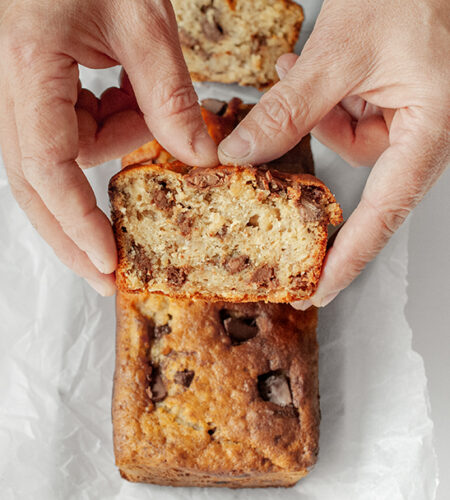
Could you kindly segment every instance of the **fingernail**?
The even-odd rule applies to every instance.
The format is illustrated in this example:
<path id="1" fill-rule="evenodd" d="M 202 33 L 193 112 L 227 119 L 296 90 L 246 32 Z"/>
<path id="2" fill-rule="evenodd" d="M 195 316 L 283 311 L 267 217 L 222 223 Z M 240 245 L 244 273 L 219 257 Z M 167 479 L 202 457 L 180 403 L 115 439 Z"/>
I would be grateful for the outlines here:
<path id="1" fill-rule="evenodd" d="M 333 300 L 335 299 L 339 292 L 338 290 L 338 292 L 334 292 L 330 294 L 323 298 L 320 302 L 320 307 L 323 307 L 327 305 Z"/>
<path id="2" fill-rule="evenodd" d="M 250 155 L 253 146 L 251 137 L 248 131 L 244 128 L 238 128 L 234 132 L 221 143 L 220 148 L 221 151 L 224 155 L 232 160 L 236 160 L 243 159 Z"/>
<path id="3" fill-rule="evenodd" d="M 86 278 L 87 283 L 98 293 L 102 296 L 106 297 L 107 296 L 111 295 L 109 287 L 107 286 L 102 282 L 95 280 Z"/>
<path id="4" fill-rule="evenodd" d="M 303 301 L 299 301 L 291 303 L 291 304 L 295 309 L 303 311 L 307 310 L 312 304 L 313 303 L 309 300 L 305 300 Z"/>
<path id="5" fill-rule="evenodd" d="M 276 70 L 280 80 L 282 80 L 286 75 L 288 71 L 282 67 L 276 64 L 275 67 Z"/>
<path id="6" fill-rule="evenodd" d="M 204 156 L 206 152 L 209 154 L 211 150 L 215 150 L 216 148 L 214 144 L 212 139 L 206 130 L 201 130 L 194 138 L 193 145 L 192 143 L 192 148 L 195 154 L 199 156 Z"/>
<path id="7" fill-rule="evenodd" d="M 103 274 L 108 274 L 111 273 L 107 270 L 104 262 L 96 256 L 88 253 L 87 255 L 94 266 Z"/>

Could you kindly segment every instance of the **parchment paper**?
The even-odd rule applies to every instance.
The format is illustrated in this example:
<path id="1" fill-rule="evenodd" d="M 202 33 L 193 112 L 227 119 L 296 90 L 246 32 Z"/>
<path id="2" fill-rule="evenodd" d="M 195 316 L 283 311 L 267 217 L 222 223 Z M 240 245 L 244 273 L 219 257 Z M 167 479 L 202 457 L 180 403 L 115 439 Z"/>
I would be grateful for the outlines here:
<path id="1" fill-rule="evenodd" d="M 408 222 L 400 229 L 380 255 L 348 289 L 320 313 L 319 331 L 320 355 L 320 383 L 322 418 L 319 461 L 312 473 L 291 489 L 228 490 L 161 487 L 128 483 L 121 479 L 114 464 L 110 411 L 114 357 L 114 300 L 102 298 L 61 264 L 31 226 L 12 198 L 4 169 L 0 166 L 0 498 L 5 500 L 42 499 L 175 499 L 392 500 L 430 500 L 436 497 L 437 467 L 432 441 L 432 422 L 429 416 L 427 388 L 422 359 L 411 348 L 411 331 L 405 319 Z M 325 181 L 343 207 L 346 218 L 356 205 L 369 169 L 353 169 L 314 140 L 313 149 L 318 177 Z M 106 189 L 108 180 L 119 168 L 118 162 L 110 162 L 87 173 L 102 208 L 109 213 Z M 255 102 L 259 92 L 203 83 L 197 87 L 200 97 L 228 98 L 236 95 Z M 117 69 L 94 72 L 82 69 L 83 85 L 99 92 L 116 83 Z M 306 38 L 319 2 L 303 1 L 311 17 L 302 36 Z"/>

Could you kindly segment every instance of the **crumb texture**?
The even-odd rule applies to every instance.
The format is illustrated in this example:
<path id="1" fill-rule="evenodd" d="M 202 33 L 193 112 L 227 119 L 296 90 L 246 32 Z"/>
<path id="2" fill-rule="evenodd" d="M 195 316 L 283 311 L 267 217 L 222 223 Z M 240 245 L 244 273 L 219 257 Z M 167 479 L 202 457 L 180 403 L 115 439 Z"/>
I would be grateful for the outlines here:
<path id="1" fill-rule="evenodd" d="M 116 460 L 123 476 L 129 480 L 151 482 L 159 484 L 239 487 L 290 486 L 307 473 L 316 461 L 318 449 L 318 426 L 319 420 L 316 328 L 317 313 L 314 307 L 305 312 L 297 311 L 288 305 L 259 303 L 243 304 L 192 302 L 173 299 L 155 294 L 131 294 L 119 293 L 117 301 L 117 351 L 113 406 L 114 441 Z"/>
<path id="2" fill-rule="evenodd" d="M 299 5 L 289 0 L 190 0 L 172 0 L 179 28 L 179 37 L 188 67 L 194 79 L 256 86 L 262 88 L 272 84 L 278 80 L 275 68 L 276 61 L 280 55 L 293 51 L 303 20 L 303 12 Z"/>
<path id="3" fill-rule="evenodd" d="M 282 302 L 293 298 L 306 298 L 312 294 L 319 278 L 327 240 L 327 224 L 340 222 L 340 210 L 328 189 L 311 176 L 298 176 L 249 167 L 221 167 L 210 169 L 193 169 L 183 173 L 171 169 L 170 164 L 135 167 L 124 171 L 113 178 L 110 188 L 115 229 L 119 236 L 121 261 L 118 269 L 119 286 L 129 290 L 146 290 L 186 298 L 198 296 L 210 299 L 236 301 L 266 300 Z"/>

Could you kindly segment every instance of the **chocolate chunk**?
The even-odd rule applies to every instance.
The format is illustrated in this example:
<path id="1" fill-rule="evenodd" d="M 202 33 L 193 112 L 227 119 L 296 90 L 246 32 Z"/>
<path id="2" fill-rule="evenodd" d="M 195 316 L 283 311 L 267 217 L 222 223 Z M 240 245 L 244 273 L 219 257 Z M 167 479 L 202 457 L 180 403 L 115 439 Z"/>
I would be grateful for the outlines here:
<path id="1" fill-rule="evenodd" d="M 154 338 L 157 339 L 161 338 L 163 336 L 171 333 L 171 327 L 167 324 L 163 325 L 159 325 L 154 327 Z"/>
<path id="2" fill-rule="evenodd" d="M 201 21 L 202 31 L 206 38 L 213 42 L 218 42 L 222 38 L 224 33 L 222 26 L 218 23 L 215 9 L 208 9 L 204 10 L 205 16 Z"/>
<path id="3" fill-rule="evenodd" d="M 242 271 L 244 269 L 250 264 L 250 260 L 248 256 L 244 255 L 240 255 L 238 256 L 232 257 L 226 260 L 225 265 L 224 265 L 226 270 L 231 274 L 235 274 Z"/>
<path id="4" fill-rule="evenodd" d="M 232 341 L 232 345 L 238 345 L 249 340 L 257 335 L 259 331 L 256 321 L 256 318 L 252 317 L 237 317 L 233 311 L 222 309 L 219 314 L 225 331 Z"/>
<path id="5" fill-rule="evenodd" d="M 195 374 L 195 372 L 194 371 L 185 369 L 185 370 L 176 372 L 174 378 L 175 383 L 182 385 L 187 388 L 190 386 Z"/>
<path id="6" fill-rule="evenodd" d="M 275 272 L 274 268 L 268 265 L 269 264 L 264 264 L 256 269 L 253 274 L 250 281 L 258 285 L 258 287 L 266 288 L 270 286 L 276 286 L 278 283 Z"/>
<path id="7" fill-rule="evenodd" d="M 324 201 L 324 191 L 320 188 L 316 186 L 304 186 L 301 191 L 302 197 L 307 199 L 312 202 L 319 204 Z"/>
<path id="8" fill-rule="evenodd" d="M 121 230 L 123 233 L 127 233 L 127 231 L 126 227 L 122 226 L 121 229 Z"/>
<path id="9" fill-rule="evenodd" d="M 282 407 L 292 405 L 292 396 L 288 377 L 279 371 L 274 371 L 258 376 L 258 390 L 263 400 L 269 401 Z"/>
<path id="10" fill-rule="evenodd" d="M 146 283 L 151 279 L 152 271 L 152 262 L 146 251 L 142 245 L 138 244 L 133 241 L 131 244 L 131 251 L 130 260 L 134 262 L 140 280 Z"/>
<path id="11" fill-rule="evenodd" d="M 210 98 L 202 100 L 201 102 L 201 106 L 205 109 L 218 116 L 223 116 L 227 109 L 228 105 L 228 103 L 223 101 L 211 98 Z"/>
<path id="12" fill-rule="evenodd" d="M 207 431 L 210 436 L 211 436 L 215 433 L 216 429 L 215 427 L 213 428 L 212 428 Z"/>
<path id="13" fill-rule="evenodd" d="M 161 210 L 166 211 L 172 208 L 174 204 L 173 200 L 169 198 L 170 193 L 164 181 L 160 183 L 160 188 L 154 195 L 153 200 L 156 206 Z"/>
<path id="14" fill-rule="evenodd" d="M 205 189 L 218 186 L 224 183 L 224 175 L 217 173 L 204 173 L 197 171 L 192 174 L 186 177 L 186 183 L 194 187 L 201 189 Z"/>
<path id="15" fill-rule="evenodd" d="M 165 399 L 168 393 L 161 373 L 159 367 L 155 366 L 157 367 L 152 367 L 150 385 L 147 389 L 147 393 L 150 398 L 153 402 L 159 402 Z"/>
<path id="16" fill-rule="evenodd" d="M 177 219 L 177 223 L 180 229 L 181 234 L 184 236 L 188 236 L 191 232 L 192 227 L 194 222 L 192 218 L 186 213 L 182 213 L 178 215 Z"/>
<path id="17" fill-rule="evenodd" d="M 187 278 L 188 274 L 187 270 L 183 267 L 179 268 L 174 266 L 168 266 L 167 271 L 167 282 L 172 285 L 178 287 L 182 286 L 185 282 Z"/>

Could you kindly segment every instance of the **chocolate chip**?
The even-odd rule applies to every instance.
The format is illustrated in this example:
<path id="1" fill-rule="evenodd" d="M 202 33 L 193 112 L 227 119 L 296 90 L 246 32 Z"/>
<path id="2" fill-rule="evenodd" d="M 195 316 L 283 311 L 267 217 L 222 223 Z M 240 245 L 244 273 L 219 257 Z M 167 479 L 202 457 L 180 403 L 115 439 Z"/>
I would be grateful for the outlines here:
<path id="1" fill-rule="evenodd" d="M 219 314 L 225 331 L 232 341 L 232 345 L 238 345 L 249 340 L 257 335 L 259 331 L 259 329 L 256 323 L 256 318 L 252 317 L 237 317 L 233 311 L 229 311 L 225 309 L 222 309 Z"/>
<path id="2" fill-rule="evenodd" d="M 191 232 L 192 227 L 194 222 L 192 217 L 191 217 L 186 213 L 182 213 L 178 215 L 177 219 L 177 223 L 180 229 L 182 236 L 188 236 Z"/>
<path id="3" fill-rule="evenodd" d="M 216 429 L 215 427 L 213 428 L 212 428 L 207 431 L 210 436 L 211 436 L 215 433 Z"/>
<path id="4" fill-rule="evenodd" d="M 276 286 L 278 283 L 275 272 L 274 268 L 268 265 L 269 264 L 264 264 L 256 269 L 253 274 L 251 278 L 251 282 L 255 283 L 259 287 L 266 288 L 270 286 Z"/>
<path id="5" fill-rule="evenodd" d="M 228 105 L 228 103 L 220 100 L 210 98 L 202 100 L 201 102 L 201 106 L 205 109 L 218 116 L 223 116 L 227 109 Z"/>
<path id="6" fill-rule="evenodd" d="M 205 15 L 204 19 L 201 22 L 202 30 L 206 38 L 213 42 L 218 42 L 222 38 L 224 33 L 222 27 L 217 20 L 216 10 L 212 9 L 208 9 L 204 11 Z"/>
<path id="7" fill-rule="evenodd" d="M 292 396 L 288 377 L 279 371 L 272 371 L 259 376 L 258 377 L 258 390 L 263 400 L 271 402 L 282 407 L 286 407 L 292 404 Z"/>
<path id="8" fill-rule="evenodd" d="M 218 186 L 224 183 L 224 175 L 220 175 L 217 173 L 202 173 L 197 171 L 192 174 L 186 177 L 186 183 L 190 185 L 199 189 L 205 189 Z"/>
<path id="9" fill-rule="evenodd" d="M 122 226 L 121 229 L 121 230 L 123 233 L 127 233 L 127 231 L 126 227 Z"/>
<path id="10" fill-rule="evenodd" d="M 302 197 L 308 199 L 308 200 L 318 204 L 322 202 L 323 202 L 324 196 L 324 191 L 320 188 L 316 186 L 306 186 L 302 187 L 301 192 Z"/>
<path id="11" fill-rule="evenodd" d="M 148 395 L 153 402 L 159 402 L 165 399 L 168 393 L 159 367 L 155 366 L 151 369 L 150 381 L 150 385 L 146 391 Z"/>
<path id="12" fill-rule="evenodd" d="M 244 255 L 240 255 L 238 256 L 232 257 L 226 260 L 224 267 L 231 274 L 235 274 L 243 270 L 250 264 L 250 260 L 248 256 Z"/>
<path id="13" fill-rule="evenodd" d="M 185 282 L 187 278 L 188 274 L 187 270 L 183 267 L 179 268 L 174 266 L 167 266 L 167 282 L 172 285 L 178 287 L 182 286 Z"/>
<path id="14" fill-rule="evenodd" d="M 194 377 L 195 373 L 194 371 L 185 369 L 185 370 L 176 372 L 174 378 L 175 383 L 182 385 L 187 388 L 189 387 Z"/>
<path id="15" fill-rule="evenodd" d="M 152 271 L 152 263 L 151 259 L 142 245 L 138 244 L 133 241 L 131 244 L 130 260 L 134 262 L 140 280 L 146 283 L 151 279 Z"/>
<path id="16" fill-rule="evenodd" d="M 154 327 L 154 338 L 158 339 L 165 335 L 170 334 L 172 330 L 171 331 L 171 327 L 167 324 L 163 325 L 159 325 Z"/>
<path id="17" fill-rule="evenodd" d="M 167 187 L 165 182 L 160 182 L 160 187 L 154 195 L 153 200 L 156 206 L 161 210 L 166 211 L 171 209 L 174 205 L 174 201 L 169 198 L 171 194 Z"/>

